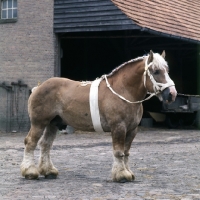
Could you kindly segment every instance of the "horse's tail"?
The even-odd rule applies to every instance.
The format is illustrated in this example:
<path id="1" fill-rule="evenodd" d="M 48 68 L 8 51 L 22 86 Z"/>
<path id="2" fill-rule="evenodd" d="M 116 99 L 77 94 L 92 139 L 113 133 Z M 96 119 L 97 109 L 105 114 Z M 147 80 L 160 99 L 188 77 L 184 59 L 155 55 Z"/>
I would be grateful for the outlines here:
<path id="1" fill-rule="evenodd" d="M 38 82 L 38 85 L 32 88 L 31 92 L 35 91 L 37 89 L 40 84 L 40 82 Z"/>
<path id="2" fill-rule="evenodd" d="M 36 86 L 32 88 L 31 91 L 32 93 L 39 87 L 37 86 Z"/>

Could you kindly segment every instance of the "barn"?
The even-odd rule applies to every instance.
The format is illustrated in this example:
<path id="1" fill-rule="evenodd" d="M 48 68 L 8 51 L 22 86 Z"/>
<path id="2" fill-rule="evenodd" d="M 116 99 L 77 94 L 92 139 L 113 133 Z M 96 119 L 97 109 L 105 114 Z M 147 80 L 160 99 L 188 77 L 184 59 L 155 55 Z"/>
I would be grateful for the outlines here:
<path id="1" fill-rule="evenodd" d="M 97 77 L 110 72 L 114 68 L 128 60 L 145 54 L 151 50 L 161 53 L 164 49 L 166 52 L 166 59 L 170 67 L 170 75 L 174 82 L 179 93 L 200 95 L 200 89 L 198 79 L 200 73 L 199 69 L 200 51 L 200 15 L 199 17 L 200 1 L 184 1 L 173 0 L 169 2 L 157 0 L 140 1 L 132 0 L 125 1 L 121 0 L 56 0 L 36 1 L 32 2 L 27 0 L 1 0 L 0 39 L 0 95 L 2 99 L 0 106 L 1 111 L 0 118 L 0 130 L 5 131 L 13 131 L 28 130 L 29 126 L 29 119 L 27 113 L 27 101 L 31 88 L 49 78 L 54 76 L 65 77 L 76 80 L 93 80 Z M 162 106 L 155 97 L 152 100 L 144 104 L 145 109 L 149 111 L 159 111 Z"/>

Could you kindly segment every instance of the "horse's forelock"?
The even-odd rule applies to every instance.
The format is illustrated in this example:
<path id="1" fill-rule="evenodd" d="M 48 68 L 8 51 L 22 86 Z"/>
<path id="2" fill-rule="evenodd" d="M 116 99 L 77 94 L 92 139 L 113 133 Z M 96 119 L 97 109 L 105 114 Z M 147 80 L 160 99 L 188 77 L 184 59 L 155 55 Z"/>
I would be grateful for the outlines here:
<path id="1" fill-rule="evenodd" d="M 164 58 L 159 54 L 158 53 L 154 53 L 153 57 L 152 68 L 153 70 L 158 69 L 168 68 L 168 65 Z"/>

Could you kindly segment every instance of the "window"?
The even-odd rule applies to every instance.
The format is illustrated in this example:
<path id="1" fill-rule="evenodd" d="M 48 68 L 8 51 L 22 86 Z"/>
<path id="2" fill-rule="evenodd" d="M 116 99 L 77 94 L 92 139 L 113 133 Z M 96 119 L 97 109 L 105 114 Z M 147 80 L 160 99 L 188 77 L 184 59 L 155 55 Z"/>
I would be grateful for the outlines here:
<path id="1" fill-rule="evenodd" d="M 10 19 L 17 18 L 17 0 L 1 0 L 1 19 Z"/>

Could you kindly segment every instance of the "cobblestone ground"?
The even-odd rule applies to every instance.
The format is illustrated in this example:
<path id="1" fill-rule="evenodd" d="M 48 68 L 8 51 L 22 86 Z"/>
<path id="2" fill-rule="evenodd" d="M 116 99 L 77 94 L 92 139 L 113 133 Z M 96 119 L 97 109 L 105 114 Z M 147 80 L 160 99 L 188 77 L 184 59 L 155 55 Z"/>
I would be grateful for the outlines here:
<path id="1" fill-rule="evenodd" d="M 196 130 L 179 130 L 157 129 L 140 129 L 131 147 L 130 165 L 136 177 L 135 182 L 123 183 L 116 183 L 111 181 L 112 149 L 111 138 L 109 133 L 104 134 L 90 133 L 81 133 L 77 131 L 73 134 L 68 135 L 58 134 L 53 146 L 51 153 L 54 164 L 59 170 L 59 175 L 57 179 L 52 180 L 41 177 L 37 180 L 25 180 L 20 174 L 20 166 L 22 159 L 24 146 L 23 141 L 26 133 L 10 133 L 6 134 L 0 133 L 0 200 L 42 200 L 40 199 L 61 200 L 129 200 L 156 199 L 169 200 L 173 199 L 178 200 L 200 200 L 200 131 Z M 35 153 L 35 158 L 38 159 L 39 155 L 39 148 Z"/>

